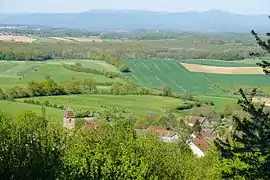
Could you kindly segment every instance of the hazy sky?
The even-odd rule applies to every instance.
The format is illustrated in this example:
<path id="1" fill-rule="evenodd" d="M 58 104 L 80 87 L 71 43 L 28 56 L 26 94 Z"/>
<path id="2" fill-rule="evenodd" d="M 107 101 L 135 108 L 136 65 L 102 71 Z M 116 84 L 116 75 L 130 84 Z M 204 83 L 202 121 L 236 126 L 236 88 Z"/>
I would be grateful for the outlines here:
<path id="1" fill-rule="evenodd" d="M 0 12 L 79 12 L 94 9 L 136 9 L 140 10 L 163 11 L 185 11 L 192 10 L 203 11 L 211 9 L 217 9 L 232 12 L 244 14 L 263 14 L 267 13 L 270 14 L 270 0 L 0 0 Z"/>

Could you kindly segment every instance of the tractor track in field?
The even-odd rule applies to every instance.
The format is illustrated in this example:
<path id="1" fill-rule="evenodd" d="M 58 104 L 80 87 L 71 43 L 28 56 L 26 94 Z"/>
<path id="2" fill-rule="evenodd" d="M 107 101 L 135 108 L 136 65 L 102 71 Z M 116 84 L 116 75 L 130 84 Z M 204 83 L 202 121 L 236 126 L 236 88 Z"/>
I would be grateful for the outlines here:
<path id="1" fill-rule="evenodd" d="M 137 63 L 134 63 L 133 59 L 132 62 L 133 65 L 136 69 L 139 74 L 145 79 L 147 83 L 152 84 L 149 80 L 149 79 L 145 77 L 145 76 L 139 69 L 136 64 Z"/>

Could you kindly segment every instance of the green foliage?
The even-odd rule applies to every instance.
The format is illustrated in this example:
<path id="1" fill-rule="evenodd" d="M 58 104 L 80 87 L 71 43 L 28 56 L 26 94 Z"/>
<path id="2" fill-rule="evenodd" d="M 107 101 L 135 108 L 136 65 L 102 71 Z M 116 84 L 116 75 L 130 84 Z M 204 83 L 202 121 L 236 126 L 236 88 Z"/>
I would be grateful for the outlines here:
<path id="1" fill-rule="evenodd" d="M 148 134 L 141 134 L 136 132 L 133 125 L 133 120 L 122 119 L 116 119 L 111 122 L 101 120 L 98 125 L 98 129 L 94 130 L 90 129 L 78 128 L 69 132 L 57 126 L 50 123 L 43 117 L 39 117 L 30 111 L 21 115 L 15 120 L 8 118 L 0 112 L 0 135 L 1 139 L 0 144 L 0 176 L 4 179 L 88 179 L 195 179 L 219 179 L 219 171 L 216 167 L 218 154 L 210 153 L 206 157 L 199 159 L 193 156 L 193 155 L 184 142 L 170 143 L 164 143 L 155 137 Z"/>
<path id="2" fill-rule="evenodd" d="M 130 82 L 127 82 L 123 84 L 123 83 L 117 81 L 113 83 L 111 87 L 110 91 L 112 94 L 121 95 L 129 95 L 127 94 L 136 95 L 147 95 L 151 94 L 149 89 L 142 87 L 140 87 Z"/>
<path id="3" fill-rule="evenodd" d="M 42 96 L 54 96 L 72 94 L 91 93 L 95 93 L 97 92 L 96 85 L 95 81 L 91 79 L 87 79 L 83 81 L 79 81 L 75 80 L 71 81 L 64 81 L 63 83 L 59 84 L 58 84 L 53 80 L 49 77 L 46 78 L 46 79 L 40 82 L 29 82 L 27 86 L 25 87 L 17 86 L 9 88 L 6 92 L 2 92 L 3 96 L 11 100 L 17 98 L 33 97 Z"/>
<path id="4" fill-rule="evenodd" d="M 120 67 L 120 71 L 124 73 L 128 73 L 131 72 L 131 71 L 128 66 L 124 65 L 121 65 Z"/>
<path id="5" fill-rule="evenodd" d="M 65 141 L 66 137 L 62 131 L 57 127 L 52 127 L 44 118 L 36 116 L 33 112 L 29 111 L 19 116 L 17 121 L 7 118 L 1 113 L 0 116 L 0 140 L 1 138 L 0 147 L 0 176 L 4 179 L 31 179 L 35 177 L 37 179 L 57 179 L 63 171 L 64 167 L 64 164 L 62 160 L 64 153 Z"/>
<path id="6" fill-rule="evenodd" d="M 83 42 L 77 43 L 73 42 L 65 43 L 67 42 L 49 43 L 29 43 L 27 44 L 11 42 L 0 42 L 1 59 L 6 60 L 44 60 L 54 58 L 68 59 L 76 58 L 85 59 L 102 60 L 114 65 L 119 68 L 121 68 L 122 62 L 118 60 L 125 58 L 157 58 L 190 59 L 211 59 L 234 60 L 239 60 L 250 57 L 249 52 L 250 47 L 261 54 L 261 50 L 257 48 L 255 44 L 249 36 L 241 34 L 239 35 L 193 35 L 186 35 L 181 34 L 180 37 L 175 40 L 139 41 L 110 41 L 105 43 L 87 42 Z M 104 56 L 100 56 L 100 54 L 107 54 Z M 240 43 L 235 43 L 236 40 Z"/>
<path id="7" fill-rule="evenodd" d="M 240 105 L 249 115 L 241 119 L 236 116 L 233 117 L 234 123 L 233 129 L 230 136 L 226 139 L 222 138 L 216 141 L 216 145 L 221 154 L 222 160 L 224 167 L 222 171 L 224 178 L 247 179 L 269 179 L 270 175 L 269 173 L 270 161 L 270 133 L 270 120 L 270 114 L 264 111 L 264 104 L 258 107 L 251 101 L 256 94 L 256 90 L 254 90 L 251 96 L 247 97 L 244 93 L 242 89 L 240 89 L 240 93 L 243 99 L 239 101 Z"/>
<path id="8" fill-rule="evenodd" d="M 199 120 L 196 120 L 196 121 L 193 127 L 191 128 L 193 128 L 193 132 L 195 133 L 200 137 L 202 130 L 201 124 L 200 124 Z"/>
<path id="9" fill-rule="evenodd" d="M 165 96 L 171 96 L 172 92 L 171 93 L 171 88 L 168 86 L 166 86 L 162 88 L 162 95 Z"/>
<path id="10" fill-rule="evenodd" d="M 3 100 L 7 98 L 6 95 L 2 89 L 0 87 L 0 100 Z"/>

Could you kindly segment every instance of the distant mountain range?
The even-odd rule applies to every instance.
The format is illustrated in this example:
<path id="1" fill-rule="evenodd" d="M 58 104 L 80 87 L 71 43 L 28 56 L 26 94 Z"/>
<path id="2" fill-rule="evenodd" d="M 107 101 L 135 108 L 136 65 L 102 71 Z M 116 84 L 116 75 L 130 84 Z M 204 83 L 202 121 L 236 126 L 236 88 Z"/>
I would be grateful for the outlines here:
<path id="1" fill-rule="evenodd" d="M 113 31 L 120 30 L 129 31 L 137 29 L 172 30 L 191 32 L 250 32 L 251 29 L 255 29 L 258 31 L 265 32 L 269 31 L 270 23 L 267 15 L 244 15 L 234 14 L 217 10 L 213 10 L 202 12 L 196 12 L 192 11 L 175 13 L 161 12 L 137 11 L 133 10 L 95 10 L 79 13 L 40 13 L 28 14 L 24 13 L 18 14 L 0 14 L 0 24 L 36 25 L 53 27 L 58 28 L 78 28 L 87 29 L 93 31 Z"/>

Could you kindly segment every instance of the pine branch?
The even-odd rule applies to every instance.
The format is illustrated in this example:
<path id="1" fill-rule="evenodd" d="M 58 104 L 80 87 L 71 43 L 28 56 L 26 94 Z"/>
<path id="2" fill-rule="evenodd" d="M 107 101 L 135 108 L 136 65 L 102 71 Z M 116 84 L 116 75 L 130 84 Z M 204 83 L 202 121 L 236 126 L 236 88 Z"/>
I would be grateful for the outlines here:
<path id="1" fill-rule="evenodd" d="M 269 44 L 261 39 L 258 35 L 253 29 L 251 32 L 252 34 L 255 38 L 259 46 L 265 50 L 269 53 L 270 53 L 270 44 Z"/>

